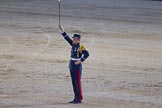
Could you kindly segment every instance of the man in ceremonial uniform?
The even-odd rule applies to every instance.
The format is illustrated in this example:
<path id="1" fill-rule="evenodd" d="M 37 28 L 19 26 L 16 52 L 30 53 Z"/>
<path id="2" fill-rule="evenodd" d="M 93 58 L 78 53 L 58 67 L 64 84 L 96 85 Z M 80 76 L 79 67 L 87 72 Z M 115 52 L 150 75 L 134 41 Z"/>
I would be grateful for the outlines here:
<path id="1" fill-rule="evenodd" d="M 83 62 L 89 57 L 89 53 L 82 44 L 81 46 L 80 43 L 81 35 L 77 34 L 74 34 L 73 38 L 72 36 L 72 39 L 68 36 L 66 32 L 64 32 L 64 30 L 62 26 L 60 24 L 59 28 L 62 33 L 62 34 L 64 38 L 71 46 L 71 55 L 69 64 L 69 68 L 72 82 L 74 94 L 74 99 L 71 101 L 69 102 L 75 104 L 82 103 L 83 96 L 82 95 L 81 77 L 82 71 L 82 62 Z"/>

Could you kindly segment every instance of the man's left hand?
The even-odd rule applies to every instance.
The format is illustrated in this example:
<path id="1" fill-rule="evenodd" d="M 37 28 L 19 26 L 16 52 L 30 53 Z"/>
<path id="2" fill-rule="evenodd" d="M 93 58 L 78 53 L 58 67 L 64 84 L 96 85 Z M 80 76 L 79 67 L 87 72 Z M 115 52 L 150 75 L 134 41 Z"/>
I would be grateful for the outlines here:
<path id="1" fill-rule="evenodd" d="M 77 61 L 73 64 L 78 65 L 82 62 L 79 60 Z"/>

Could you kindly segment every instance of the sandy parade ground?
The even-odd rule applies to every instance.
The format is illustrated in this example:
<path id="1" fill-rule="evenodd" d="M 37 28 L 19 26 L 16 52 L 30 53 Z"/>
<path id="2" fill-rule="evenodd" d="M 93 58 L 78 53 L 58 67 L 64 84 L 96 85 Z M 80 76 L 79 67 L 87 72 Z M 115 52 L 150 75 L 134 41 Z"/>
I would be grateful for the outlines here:
<path id="1" fill-rule="evenodd" d="M 82 77 L 83 92 L 84 98 L 83 103 L 75 105 L 67 103 L 73 98 L 73 93 L 68 65 L 70 52 L 70 47 L 59 33 L 58 28 L 58 0 L 1 0 L 0 3 L 0 108 L 162 108 L 162 1 L 140 0 L 73 0 L 62 0 L 61 9 L 62 15 L 61 22 L 68 33 L 71 37 L 75 33 L 80 33 L 82 36 L 82 42 L 90 52 L 90 56 L 83 64 L 84 67 Z"/>

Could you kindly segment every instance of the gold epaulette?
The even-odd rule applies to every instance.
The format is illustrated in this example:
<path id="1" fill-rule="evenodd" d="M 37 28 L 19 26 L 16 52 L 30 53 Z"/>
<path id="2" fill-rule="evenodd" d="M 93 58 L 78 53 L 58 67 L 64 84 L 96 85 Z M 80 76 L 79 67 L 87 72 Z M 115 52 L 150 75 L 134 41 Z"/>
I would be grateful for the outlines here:
<path id="1" fill-rule="evenodd" d="M 83 53 L 82 52 L 84 49 L 85 51 L 85 46 L 84 45 L 80 45 L 79 50 L 78 48 L 79 52 Z"/>

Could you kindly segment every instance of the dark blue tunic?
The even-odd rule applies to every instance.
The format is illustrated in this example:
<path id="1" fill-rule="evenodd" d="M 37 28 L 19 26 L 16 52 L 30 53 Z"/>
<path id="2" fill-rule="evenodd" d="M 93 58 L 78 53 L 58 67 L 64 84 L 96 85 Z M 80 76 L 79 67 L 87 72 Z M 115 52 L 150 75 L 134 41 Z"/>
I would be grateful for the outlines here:
<path id="1" fill-rule="evenodd" d="M 83 62 L 85 62 L 83 61 L 89 57 L 89 52 L 85 49 L 84 48 L 81 52 L 80 50 L 79 52 L 80 44 L 73 44 L 73 42 L 69 36 L 68 36 L 66 32 L 62 33 L 63 36 L 68 43 L 72 46 L 71 51 L 71 58 L 80 59 L 82 63 Z M 76 60 L 70 60 L 70 61 L 69 65 L 70 69 L 77 69 L 82 67 L 82 64 L 78 65 L 76 65 L 74 64 Z"/>

